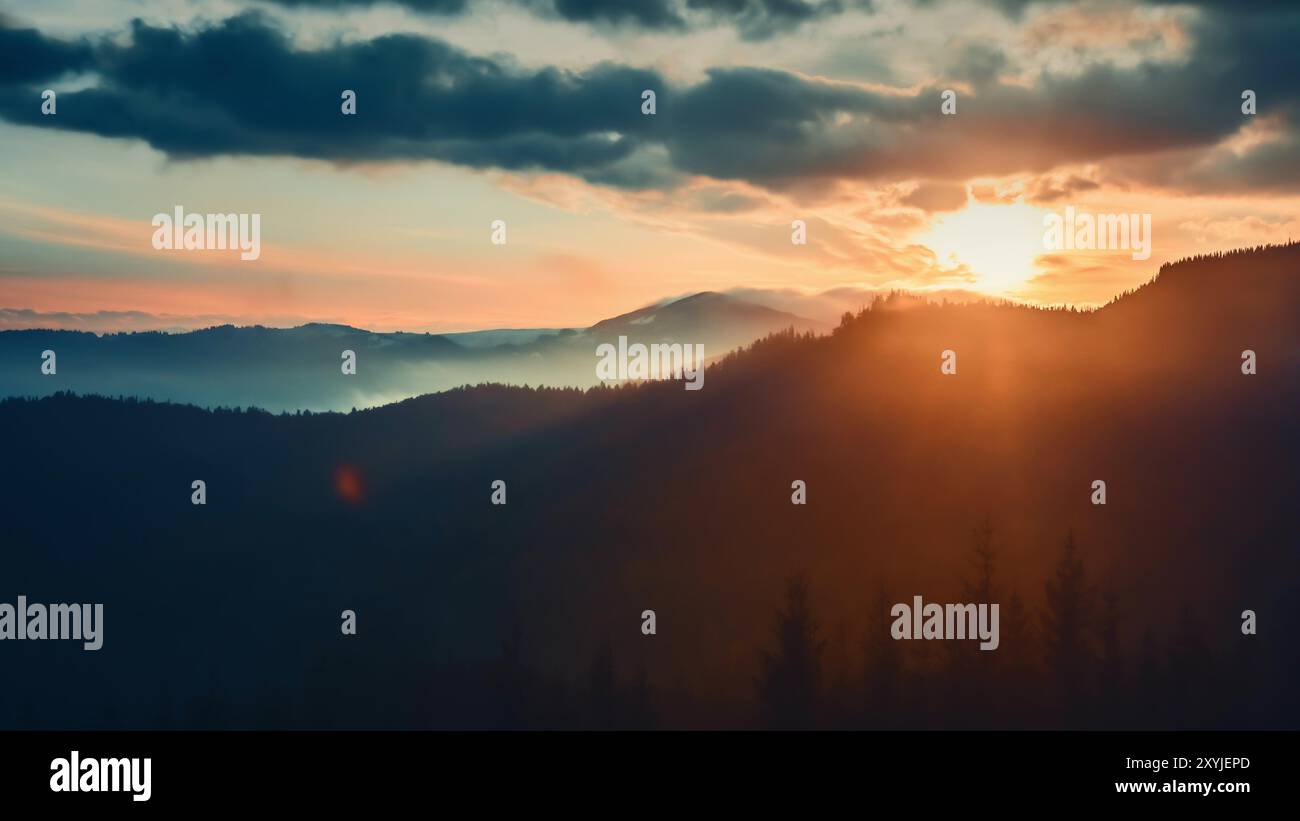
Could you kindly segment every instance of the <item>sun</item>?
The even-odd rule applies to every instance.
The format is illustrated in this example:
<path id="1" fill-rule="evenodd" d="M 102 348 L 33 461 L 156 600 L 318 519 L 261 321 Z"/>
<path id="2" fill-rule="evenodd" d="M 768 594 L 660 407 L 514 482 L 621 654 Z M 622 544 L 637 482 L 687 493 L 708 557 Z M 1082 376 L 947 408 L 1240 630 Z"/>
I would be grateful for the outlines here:
<path id="1" fill-rule="evenodd" d="M 1010 204 L 988 204 L 969 200 L 961 210 L 939 217 L 917 241 L 933 250 L 941 264 L 954 266 L 964 265 L 978 278 L 972 285 L 975 289 L 992 294 L 1006 293 L 1022 285 L 1037 274 L 1034 259 L 1043 252 L 1043 209 L 1019 202 Z"/>

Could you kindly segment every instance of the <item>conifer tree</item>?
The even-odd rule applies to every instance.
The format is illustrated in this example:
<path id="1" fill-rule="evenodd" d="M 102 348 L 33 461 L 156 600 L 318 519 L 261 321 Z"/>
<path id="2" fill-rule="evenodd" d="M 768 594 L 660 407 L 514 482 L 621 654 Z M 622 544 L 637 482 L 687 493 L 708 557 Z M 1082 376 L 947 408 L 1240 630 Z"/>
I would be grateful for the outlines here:
<path id="1" fill-rule="evenodd" d="M 804 579 L 798 575 L 787 582 L 784 608 L 779 612 L 775 625 L 776 649 L 763 652 L 758 687 L 764 725 L 780 729 L 808 728 L 815 725 L 820 698 L 822 653 L 824 643 L 818 639 L 818 627 L 811 610 L 808 587 Z"/>

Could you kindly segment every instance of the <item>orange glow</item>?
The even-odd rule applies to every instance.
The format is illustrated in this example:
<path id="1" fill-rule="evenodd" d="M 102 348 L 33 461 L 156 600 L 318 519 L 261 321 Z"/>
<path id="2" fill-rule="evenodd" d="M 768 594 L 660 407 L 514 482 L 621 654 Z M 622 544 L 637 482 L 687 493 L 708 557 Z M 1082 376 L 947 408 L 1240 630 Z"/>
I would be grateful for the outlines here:
<path id="1" fill-rule="evenodd" d="M 336 468 L 334 475 L 334 485 L 337 493 L 344 501 L 354 505 L 359 504 L 364 496 L 363 484 L 360 474 L 352 465 L 342 464 Z"/>

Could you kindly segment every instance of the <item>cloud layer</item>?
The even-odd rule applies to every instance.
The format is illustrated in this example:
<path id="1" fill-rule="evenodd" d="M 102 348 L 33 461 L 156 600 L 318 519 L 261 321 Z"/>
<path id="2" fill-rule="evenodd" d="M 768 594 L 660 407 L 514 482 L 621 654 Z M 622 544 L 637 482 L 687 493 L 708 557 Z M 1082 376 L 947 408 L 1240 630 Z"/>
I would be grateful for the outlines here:
<path id="1" fill-rule="evenodd" d="M 0 115 L 11 122 L 141 140 L 177 159 L 244 154 L 302 157 L 349 164 L 434 160 L 474 168 L 559 172 L 596 184 L 629 189 L 674 188 L 687 174 L 742 181 L 774 189 L 849 180 L 966 179 L 1023 172 L 1040 173 L 1065 164 L 1138 156 L 1157 158 L 1132 173 L 1146 182 L 1192 190 L 1266 187 L 1294 191 L 1300 181 L 1295 76 L 1300 76 L 1300 12 L 1282 8 L 1248 14 L 1204 8 L 1192 32 L 1194 45 L 1184 62 L 1143 62 L 1127 68 L 1101 62 L 1074 73 L 1040 72 L 1028 82 L 1002 82 L 1007 57 L 991 46 L 969 46 L 950 55 L 930 83 L 899 89 L 836 82 L 763 67 L 718 66 L 693 85 L 675 85 L 656 70 L 606 62 L 581 71 L 519 68 L 506 58 L 477 56 L 436 38 L 403 33 L 300 49 L 270 16 L 254 11 L 184 30 L 134 21 L 125 36 L 58 40 L 32 29 L 0 28 Z M 555 11 L 574 19 L 635 14 L 639 25 L 658 26 L 677 7 L 662 0 L 620 4 L 558 0 Z M 1238 109 L 1242 90 L 1253 89 L 1272 130 L 1247 151 L 1214 150 L 1250 122 Z M 61 93 L 57 117 L 40 115 L 40 87 L 77 74 L 93 77 L 92 86 Z M 726 0 L 690 0 L 689 7 L 738 13 L 753 4 Z M 764 13 L 797 17 L 806 4 L 769 1 Z M 957 115 L 941 114 L 940 95 L 945 88 L 958 88 Z M 358 93 L 357 116 L 340 115 L 340 94 L 346 88 Z M 457 0 L 420 0 L 420 10 L 462 12 Z M 640 97 L 647 88 L 657 93 L 657 114 L 643 116 Z"/>

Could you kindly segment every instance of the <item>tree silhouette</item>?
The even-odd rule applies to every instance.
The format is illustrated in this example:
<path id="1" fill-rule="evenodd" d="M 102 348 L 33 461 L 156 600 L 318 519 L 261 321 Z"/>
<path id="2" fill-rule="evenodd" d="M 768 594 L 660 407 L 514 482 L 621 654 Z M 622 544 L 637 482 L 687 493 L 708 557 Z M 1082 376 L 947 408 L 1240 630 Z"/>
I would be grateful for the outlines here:
<path id="1" fill-rule="evenodd" d="M 1100 632 L 1101 646 L 1101 656 L 1098 668 L 1099 679 L 1098 683 L 1100 692 L 1104 693 L 1103 701 L 1108 715 L 1114 716 L 1118 714 L 1120 706 L 1125 702 L 1128 692 L 1127 672 L 1119 635 L 1118 596 L 1113 587 L 1107 586 L 1103 594 Z"/>
<path id="2" fill-rule="evenodd" d="M 1000 645 L 996 653 L 999 663 L 996 676 L 998 700 L 1003 715 L 1020 726 L 1030 726 L 1028 719 L 1036 709 L 1038 666 L 1036 636 L 1031 614 L 1018 590 L 1012 589 L 1001 608 L 1000 627 Z"/>
<path id="3" fill-rule="evenodd" d="M 973 532 L 973 546 L 970 559 L 976 570 L 976 578 L 974 582 L 964 582 L 965 592 L 968 600 L 978 603 L 991 603 L 995 602 L 993 581 L 996 553 L 993 540 L 994 532 L 990 517 L 987 513 L 983 521 Z"/>
<path id="4" fill-rule="evenodd" d="M 758 684 L 763 723 L 768 727 L 780 729 L 795 729 L 815 726 L 821 683 L 821 655 L 824 643 L 817 638 L 818 626 L 812 615 L 807 583 L 800 575 L 787 581 L 784 609 L 778 612 L 775 627 L 776 649 L 771 652 L 764 651 L 761 661 L 761 674 Z"/>
<path id="5" fill-rule="evenodd" d="M 951 641 L 945 643 L 946 659 L 946 699 L 954 724 L 965 726 L 986 719 L 995 666 L 999 660 L 996 652 L 981 651 L 976 641 Z M 962 578 L 961 582 L 965 601 L 978 604 L 996 604 L 994 581 L 996 554 L 991 517 L 987 514 L 972 532 L 972 546 L 966 558 L 974 572 L 974 578 Z"/>
<path id="6" fill-rule="evenodd" d="M 882 585 L 878 592 L 864 645 L 865 663 L 864 690 L 867 724 L 874 727 L 896 727 L 901 724 L 900 717 L 902 681 L 904 670 L 904 658 L 900 643 L 892 638 L 890 630 L 892 620 L 890 616 L 891 601 Z"/>
<path id="7" fill-rule="evenodd" d="M 827 641 L 824 657 L 824 684 L 823 697 L 824 709 L 837 717 L 849 715 L 857 705 L 858 694 L 852 669 L 854 665 L 850 652 L 849 626 L 846 619 L 840 617 L 834 623 Z"/>
<path id="8" fill-rule="evenodd" d="M 1066 537 L 1062 556 L 1052 577 L 1045 583 L 1047 608 L 1044 613 L 1045 642 L 1048 667 L 1058 683 L 1067 721 L 1076 721 L 1080 718 L 1086 695 L 1084 683 L 1092 658 L 1088 633 L 1092 609 L 1086 584 L 1083 564 L 1078 555 L 1072 530 Z"/>

